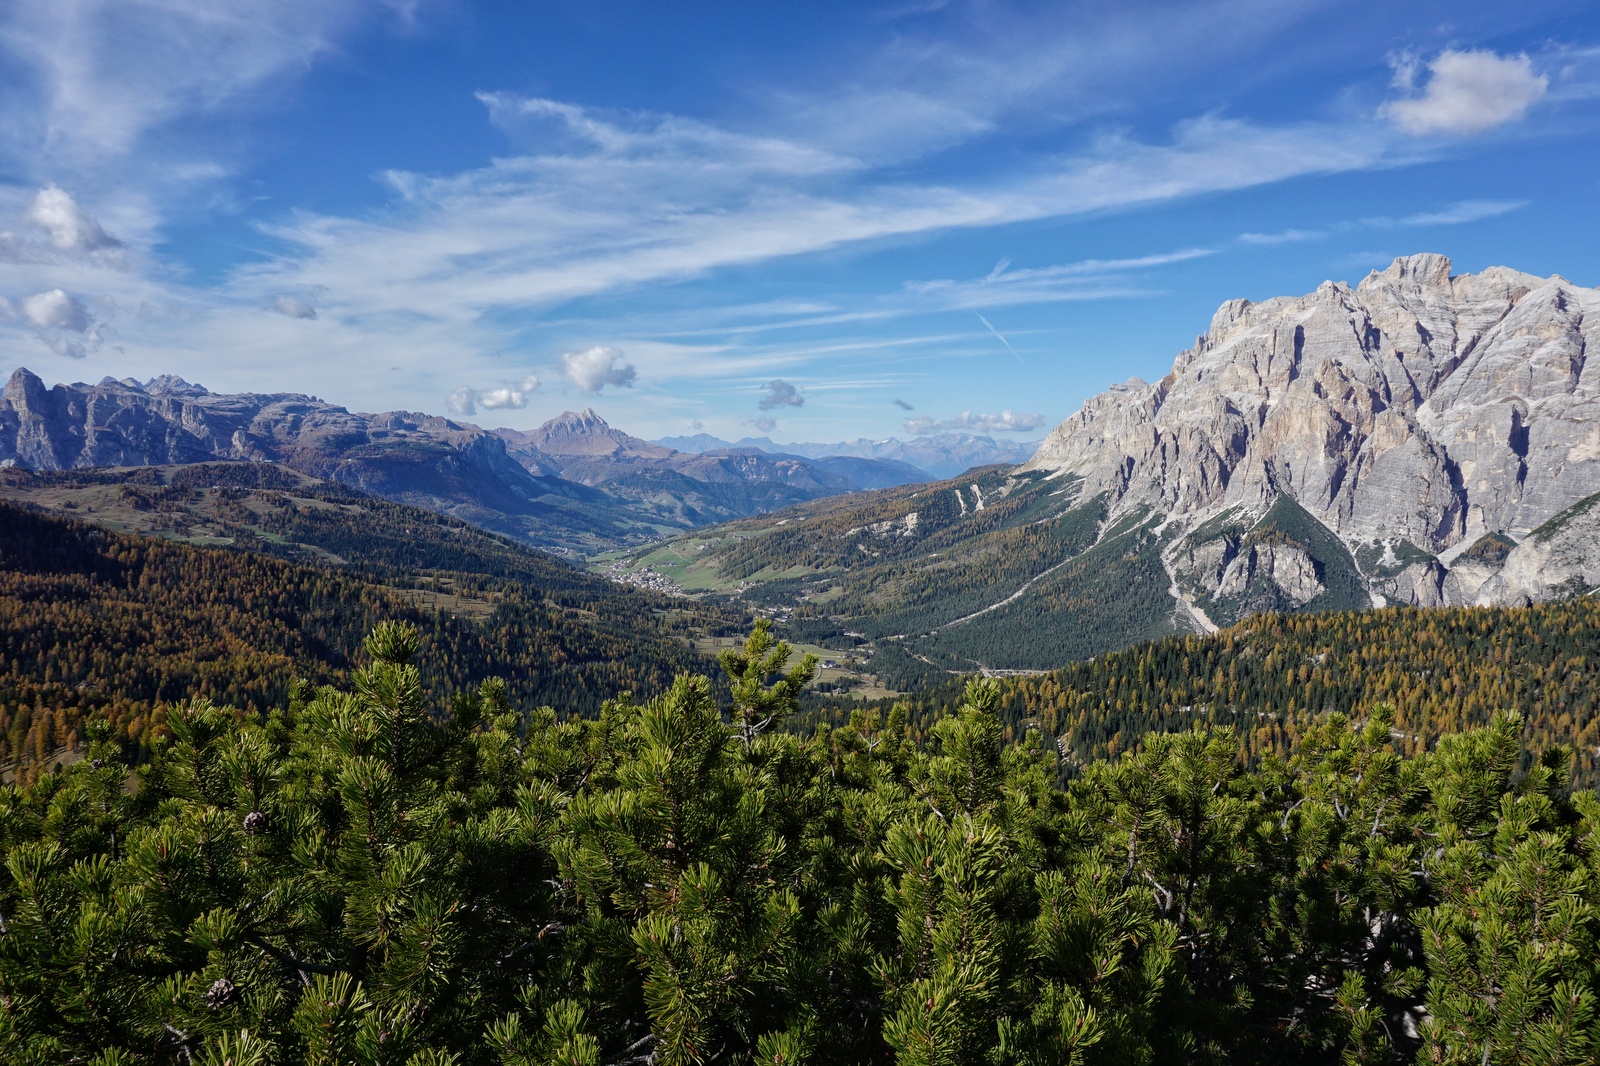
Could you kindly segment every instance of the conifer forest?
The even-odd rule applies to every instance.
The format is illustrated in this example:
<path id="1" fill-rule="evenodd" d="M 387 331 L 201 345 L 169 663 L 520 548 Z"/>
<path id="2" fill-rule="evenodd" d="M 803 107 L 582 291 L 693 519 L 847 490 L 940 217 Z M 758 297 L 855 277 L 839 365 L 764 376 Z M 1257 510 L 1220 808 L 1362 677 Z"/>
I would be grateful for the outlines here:
<path id="1" fill-rule="evenodd" d="M 361 1064 L 407 1066 L 682 1064 L 1594 1063 L 1600 1055 L 1600 798 L 1570 787 L 1571 748 L 1530 740 L 1524 719 L 1503 713 L 1419 749 L 1398 736 L 1393 706 L 1317 716 L 1284 745 L 1245 753 L 1235 730 L 1209 722 L 1160 734 L 1064 775 L 1058 747 L 1036 728 L 1005 738 L 1000 682 L 974 679 L 917 744 L 904 708 L 859 710 L 844 725 L 788 730 L 816 661 L 793 656 L 765 621 L 721 657 L 719 685 L 688 672 L 648 699 L 619 692 L 590 717 L 517 707 L 494 678 L 435 703 L 424 691 L 420 632 L 402 623 L 377 624 L 343 684 L 291 683 L 278 705 L 245 713 L 199 698 L 176 702 L 138 762 L 104 717 L 87 721 L 85 757 L 0 793 L 0 1058 L 9 1063 Z"/>

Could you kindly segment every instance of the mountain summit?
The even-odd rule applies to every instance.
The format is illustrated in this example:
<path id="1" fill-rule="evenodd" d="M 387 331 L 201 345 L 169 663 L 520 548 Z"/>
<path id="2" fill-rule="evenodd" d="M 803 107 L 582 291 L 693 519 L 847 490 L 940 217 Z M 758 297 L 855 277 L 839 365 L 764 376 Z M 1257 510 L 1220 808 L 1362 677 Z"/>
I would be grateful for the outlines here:
<path id="1" fill-rule="evenodd" d="M 664 458 L 673 453 L 670 449 L 651 444 L 612 427 L 590 407 L 579 413 L 565 412 L 531 431 L 499 430 L 494 431 L 508 442 L 514 452 L 530 447 L 549 456 L 617 456 Z"/>

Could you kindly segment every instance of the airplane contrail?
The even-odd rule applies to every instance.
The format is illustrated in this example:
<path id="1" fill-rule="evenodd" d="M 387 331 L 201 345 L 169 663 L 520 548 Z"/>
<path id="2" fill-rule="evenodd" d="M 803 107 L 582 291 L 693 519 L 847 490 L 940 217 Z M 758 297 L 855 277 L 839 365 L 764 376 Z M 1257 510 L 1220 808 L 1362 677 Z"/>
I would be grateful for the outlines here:
<path id="1" fill-rule="evenodd" d="M 1003 335 L 980 313 L 975 312 L 978 318 L 993 335 L 1018 359 L 1019 363 L 1025 363 L 1019 353 L 1014 349 Z"/>

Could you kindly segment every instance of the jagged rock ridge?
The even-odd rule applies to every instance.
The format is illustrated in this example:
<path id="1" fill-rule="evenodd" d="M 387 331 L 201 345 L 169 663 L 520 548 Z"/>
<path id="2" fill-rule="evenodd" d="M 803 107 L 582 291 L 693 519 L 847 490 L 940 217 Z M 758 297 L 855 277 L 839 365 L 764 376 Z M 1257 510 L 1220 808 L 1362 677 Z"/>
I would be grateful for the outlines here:
<path id="1" fill-rule="evenodd" d="M 1346 546 L 1376 599 L 1419 603 L 1508 602 L 1547 595 L 1559 582 L 1544 582 L 1528 541 L 1548 541 L 1533 531 L 1600 490 L 1600 357 L 1600 291 L 1499 267 L 1457 276 L 1443 255 L 1402 257 L 1354 287 L 1329 281 L 1305 297 L 1224 303 L 1205 332 L 1154 385 L 1135 380 L 1102 393 L 1054 430 L 1025 467 L 1081 479 L 1081 499 L 1106 494 L 1114 514 L 1148 507 L 1191 531 L 1226 513 L 1247 525 L 1287 495 Z M 1227 547 L 1206 551 L 1191 538 L 1174 540 L 1165 557 L 1182 587 L 1201 603 L 1217 596 L 1228 575 L 1214 566 Z M 1452 580 L 1450 561 L 1490 534 L 1523 543 L 1498 567 L 1469 559 Z M 1600 510 L 1588 509 L 1567 524 L 1567 537 L 1600 539 Z M 1267 570 L 1292 574 L 1295 561 L 1275 550 Z M 1312 588 L 1302 577 L 1285 576 L 1297 600 Z"/>

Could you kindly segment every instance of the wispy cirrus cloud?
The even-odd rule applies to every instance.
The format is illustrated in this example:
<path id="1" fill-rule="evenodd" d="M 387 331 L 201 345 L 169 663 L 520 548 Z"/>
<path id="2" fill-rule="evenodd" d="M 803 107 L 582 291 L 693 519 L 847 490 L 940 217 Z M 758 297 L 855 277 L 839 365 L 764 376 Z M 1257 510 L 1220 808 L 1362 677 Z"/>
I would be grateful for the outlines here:
<path id="1" fill-rule="evenodd" d="M 1501 216 L 1518 210 L 1527 206 L 1528 201 L 1519 199 L 1513 200 L 1468 200 L 1460 201 L 1437 210 L 1416 213 L 1392 220 L 1384 218 L 1366 219 L 1368 225 L 1379 226 L 1389 225 L 1415 227 L 1465 224 Z"/>
<path id="2" fill-rule="evenodd" d="M 311 59 L 333 47 L 336 37 L 375 7 L 359 0 L 230 0 L 222 5 L 204 0 L 52 0 L 48 3 L 13 3 L 0 10 L 0 49 L 16 74 L 26 75 L 0 103 L 0 120 L 7 132 L 5 154 L 23 174 L 65 168 L 83 171 L 120 163 L 153 130 L 183 115 L 218 111 L 270 79 L 303 69 Z"/>
<path id="3" fill-rule="evenodd" d="M 1043 267 L 1011 270 L 1009 260 L 1003 260 L 983 278 L 925 280 L 906 283 L 905 292 L 920 301 L 919 311 L 931 306 L 954 310 L 975 310 L 1012 305 L 1104 299 L 1145 294 L 1149 287 L 1133 277 L 1143 271 L 1215 255 L 1215 248 L 1187 248 L 1164 253 L 1116 259 L 1089 259 Z"/>
<path id="4" fill-rule="evenodd" d="M 234 284 L 241 290 L 325 285 L 353 316 L 399 311 L 460 320 L 503 306 L 544 307 L 576 297 L 888 237 L 1078 214 L 1264 183 L 1302 174 L 1370 166 L 1386 155 L 1380 139 L 1332 128 L 1266 128 L 1212 117 L 1183 123 L 1166 145 L 1105 138 L 1084 154 L 1028 174 L 969 188 L 876 180 L 852 160 L 694 124 L 688 132 L 671 116 L 634 117 L 625 126 L 568 106 L 538 108 L 578 138 L 563 153 L 508 157 L 488 167 L 440 179 L 396 172 L 387 177 L 398 199 L 384 221 L 299 215 L 270 228 L 298 253 L 241 272 Z M 1001 279 L 1013 292 L 1054 279 L 1018 271 Z M 833 179 L 852 177 L 845 189 Z"/>
<path id="5" fill-rule="evenodd" d="M 1239 235 L 1237 241 L 1243 245 L 1268 246 L 1298 243 L 1326 238 L 1332 233 L 1349 232 L 1367 229 L 1380 229 L 1463 225 L 1498 217 L 1527 207 L 1530 201 L 1519 199 L 1475 199 L 1455 202 L 1436 209 L 1418 212 L 1398 217 L 1376 216 L 1354 221 L 1343 221 L 1318 229 L 1290 229 L 1269 233 L 1246 232 Z"/>
<path id="6" fill-rule="evenodd" d="M 1293 228 L 1269 233 L 1246 232 L 1239 235 L 1239 242 L 1249 245 L 1268 246 L 1297 243 L 1305 241 L 1319 239 L 1326 236 L 1326 232 L 1319 230 Z"/>

